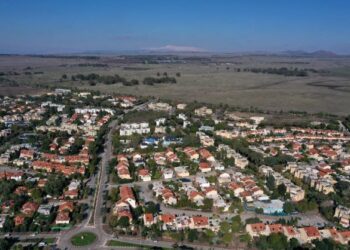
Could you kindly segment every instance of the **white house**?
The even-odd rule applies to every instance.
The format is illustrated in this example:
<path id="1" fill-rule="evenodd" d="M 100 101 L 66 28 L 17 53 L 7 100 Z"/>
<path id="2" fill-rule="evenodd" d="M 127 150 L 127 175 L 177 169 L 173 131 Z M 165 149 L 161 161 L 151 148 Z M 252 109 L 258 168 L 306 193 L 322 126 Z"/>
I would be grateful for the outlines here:
<path id="1" fill-rule="evenodd" d="M 163 179 L 172 179 L 174 176 L 174 171 L 171 169 L 167 168 L 163 170 L 162 173 Z"/>

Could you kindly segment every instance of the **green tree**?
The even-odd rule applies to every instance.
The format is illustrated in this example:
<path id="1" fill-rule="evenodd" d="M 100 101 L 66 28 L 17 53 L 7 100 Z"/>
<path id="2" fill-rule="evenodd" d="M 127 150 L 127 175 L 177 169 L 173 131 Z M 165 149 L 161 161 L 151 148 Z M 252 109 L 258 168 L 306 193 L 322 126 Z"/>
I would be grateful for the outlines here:
<path id="1" fill-rule="evenodd" d="M 118 218 L 115 216 L 111 216 L 109 220 L 109 225 L 114 228 L 115 227 L 119 226 L 118 225 Z"/>
<path id="2" fill-rule="evenodd" d="M 315 245 L 315 249 L 320 250 L 343 250 L 348 249 L 348 246 L 344 246 L 339 243 L 338 243 L 331 239 L 324 239 L 322 240 L 314 240 L 311 242 Z"/>
<path id="3" fill-rule="evenodd" d="M 145 206 L 145 211 L 146 213 L 150 213 L 154 214 L 158 212 L 158 209 L 157 204 L 156 204 L 153 202 L 148 202 Z"/>
<path id="4" fill-rule="evenodd" d="M 10 249 L 11 245 L 11 242 L 7 239 L 0 239 L 0 249 Z"/>
<path id="5" fill-rule="evenodd" d="M 285 196 L 286 192 L 286 187 L 283 183 L 279 185 L 278 184 L 277 190 L 279 195 L 283 197 Z"/>
<path id="6" fill-rule="evenodd" d="M 198 240 L 198 234 L 197 230 L 194 229 L 192 230 L 193 229 L 189 230 L 188 235 L 188 239 L 191 243 L 192 242 L 196 240 Z"/>
<path id="7" fill-rule="evenodd" d="M 267 241 L 271 249 L 286 249 L 288 245 L 288 241 L 286 236 L 280 233 L 276 234 L 277 233 L 273 233 L 268 236 Z"/>
<path id="8" fill-rule="evenodd" d="M 213 200 L 211 199 L 205 198 L 203 201 L 203 210 L 210 211 L 212 210 L 213 204 Z"/>
<path id="9" fill-rule="evenodd" d="M 240 231 L 243 225 L 242 224 L 241 219 L 239 215 L 235 215 L 237 216 L 232 217 L 231 222 L 232 220 L 231 226 L 232 232 L 236 233 Z"/>
<path id="10" fill-rule="evenodd" d="M 284 212 L 288 213 L 288 214 L 293 212 L 295 211 L 295 207 L 293 203 L 289 202 L 285 202 L 283 205 L 283 208 Z"/>
<path id="11" fill-rule="evenodd" d="M 7 216 L 5 220 L 4 226 L 3 226 L 2 230 L 5 232 L 12 232 L 15 226 L 13 219 L 8 216 Z"/>
<path id="12" fill-rule="evenodd" d="M 271 175 L 269 175 L 267 179 L 267 183 L 266 184 L 269 189 L 270 190 L 274 190 L 275 188 L 275 180 L 273 176 Z"/>
<path id="13" fill-rule="evenodd" d="M 65 177 L 61 174 L 52 174 L 54 175 L 50 175 L 47 182 L 45 186 L 45 190 L 47 194 L 57 197 L 57 196 L 61 195 L 64 189 L 67 185 L 68 184 Z"/>
<path id="14" fill-rule="evenodd" d="M 38 203 L 41 203 L 42 199 L 42 193 L 40 189 L 36 188 L 35 188 L 31 191 L 31 195 L 34 201 Z"/>
<path id="15" fill-rule="evenodd" d="M 263 222 L 257 217 L 253 217 L 251 218 L 247 218 L 245 221 L 246 224 L 251 224 Z"/>
<path id="16" fill-rule="evenodd" d="M 245 234 L 240 235 L 240 241 L 242 242 L 246 242 L 247 243 L 251 241 L 251 238 L 249 234 L 245 233 Z"/>
<path id="17" fill-rule="evenodd" d="M 231 227 L 230 223 L 226 221 L 222 221 L 220 224 L 220 232 L 224 234 L 225 233 L 231 232 L 230 231 Z"/>
<path id="18" fill-rule="evenodd" d="M 118 226 L 122 228 L 125 228 L 129 227 L 130 223 L 129 222 L 129 218 L 126 216 L 122 216 L 118 221 Z"/>
<path id="19" fill-rule="evenodd" d="M 233 234 L 228 232 L 227 232 L 223 234 L 222 239 L 225 244 L 228 245 L 232 242 L 233 238 Z"/>
<path id="20" fill-rule="evenodd" d="M 213 238 L 214 239 L 216 235 L 216 233 L 209 229 L 206 229 L 204 233 L 205 234 L 205 238 L 209 241 L 207 242 L 212 242 Z"/>
<path id="21" fill-rule="evenodd" d="M 289 249 L 297 249 L 300 245 L 299 241 L 295 238 L 291 238 L 289 242 Z"/>
<path id="22" fill-rule="evenodd" d="M 119 190 L 116 188 L 112 188 L 109 193 L 109 196 L 112 202 L 115 202 L 119 200 Z"/>

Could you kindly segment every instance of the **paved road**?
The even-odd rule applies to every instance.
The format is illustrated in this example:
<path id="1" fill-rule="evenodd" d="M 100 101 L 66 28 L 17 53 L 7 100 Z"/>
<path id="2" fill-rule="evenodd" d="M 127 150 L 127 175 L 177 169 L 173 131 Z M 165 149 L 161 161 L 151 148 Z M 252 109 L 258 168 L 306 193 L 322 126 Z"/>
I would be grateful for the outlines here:
<path id="1" fill-rule="evenodd" d="M 61 249 L 99 249 L 103 247 L 107 241 L 113 239 L 113 235 L 107 234 L 103 228 L 103 218 L 102 209 L 104 205 L 103 195 L 104 191 L 107 191 L 108 173 L 107 169 L 109 161 L 111 160 L 113 155 L 112 146 L 112 139 L 113 135 L 117 128 L 118 121 L 123 118 L 123 113 L 115 119 L 109 123 L 109 131 L 106 137 L 104 148 L 104 152 L 100 155 L 101 159 L 100 166 L 98 169 L 98 173 L 90 179 L 89 185 L 95 185 L 95 194 L 92 205 L 92 209 L 89 210 L 89 216 L 81 223 L 70 230 L 61 232 L 58 238 L 57 246 Z M 76 247 L 72 245 L 70 241 L 71 237 L 78 233 L 84 231 L 91 232 L 97 234 L 97 240 L 91 245 L 87 247 Z M 124 112 L 127 113 L 136 110 L 142 110 L 146 107 L 149 102 L 146 102 L 131 109 Z"/>
<path id="2" fill-rule="evenodd" d="M 347 136 L 348 134 L 349 136 L 350 132 L 347 128 L 343 123 L 342 121 L 338 120 L 339 126 L 341 131 L 344 132 Z"/>
<path id="3" fill-rule="evenodd" d="M 74 246 L 70 243 L 70 238 L 77 233 L 85 231 L 94 233 L 97 235 L 97 239 L 93 244 L 88 247 L 84 247 L 84 249 L 98 249 L 99 247 L 104 245 L 107 240 L 111 238 L 102 228 L 103 224 L 103 216 L 101 212 L 103 204 L 103 193 L 104 189 L 103 187 L 108 177 L 107 172 L 108 163 L 112 156 L 112 137 L 114 132 L 114 128 L 116 127 L 118 121 L 117 119 L 112 121 L 109 125 L 110 128 L 104 146 L 105 149 L 101 156 L 101 161 L 99 169 L 97 174 L 93 179 L 97 180 L 90 183 L 91 184 L 96 184 L 95 190 L 95 194 L 92 206 L 94 206 L 90 209 L 89 216 L 81 224 L 76 226 L 72 229 L 68 231 L 64 231 L 60 236 L 57 243 L 58 247 L 62 249 L 82 249 Z"/>

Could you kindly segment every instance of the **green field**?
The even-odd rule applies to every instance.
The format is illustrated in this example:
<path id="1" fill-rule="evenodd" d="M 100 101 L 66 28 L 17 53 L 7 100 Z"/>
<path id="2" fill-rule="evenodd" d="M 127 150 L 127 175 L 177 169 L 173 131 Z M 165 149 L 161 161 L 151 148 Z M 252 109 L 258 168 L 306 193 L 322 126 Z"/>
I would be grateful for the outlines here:
<path id="1" fill-rule="evenodd" d="M 72 245 L 77 246 L 86 246 L 91 244 L 96 240 L 97 236 L 95 234 L 88 232 L 82 232 L 72 237 L 71 240 Z"/>
<path id="2" fill-rule="evenodd" d="M 50 245 L 50 244 L 54 244 L 57 240 L 56 238 L 48 238 L 44 239 L 44 242 Z"/>

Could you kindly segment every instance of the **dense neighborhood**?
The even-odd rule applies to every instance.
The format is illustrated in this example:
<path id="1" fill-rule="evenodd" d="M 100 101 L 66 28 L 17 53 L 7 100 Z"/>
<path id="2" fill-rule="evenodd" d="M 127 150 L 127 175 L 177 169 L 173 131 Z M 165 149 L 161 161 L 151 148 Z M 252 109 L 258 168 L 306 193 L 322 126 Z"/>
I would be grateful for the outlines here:
<path id="1" fill-rule="evenodd" d="M 237 112 L 229 107 L 208 105 L 197 103 L 176 103 L 131 96 L 105 95 L 68 89 L 55 89 L 48 93 L 36 96 L 0 97 L 0 184 L 1 188 L 0 201 L 1 212 L 0 227 L 5 239 L 10 239 L 13 233 L 19 238 L 29 235 L 51 235 L 58 247 L 69 247 L 71 243 L 67 237 L 77 232 L 95 228 L 96 237 L 104 239 L 104 246 L 112 247 L 116 240 L 132 243 L 130 237 L 144 239 L 155 245 L 158 241 L 173 247 L 213 248 L 268 249 L 313 249 L 327 244 L 345 250 L 350 240 L 350 136 L 348 130 L 340 128 L 341 120 L 330 123 L 315 121 L 305 126 L 296 125 L 274 126 L 266 121 L 268 114 L 255 112 Z"/>

